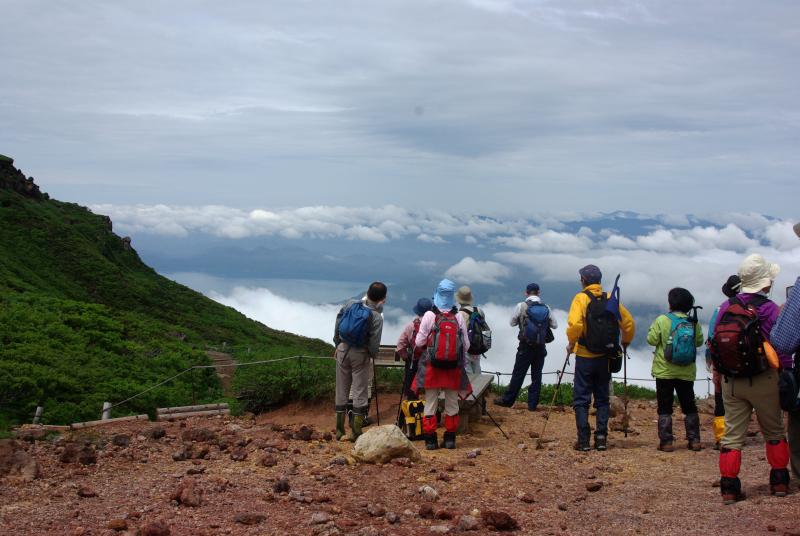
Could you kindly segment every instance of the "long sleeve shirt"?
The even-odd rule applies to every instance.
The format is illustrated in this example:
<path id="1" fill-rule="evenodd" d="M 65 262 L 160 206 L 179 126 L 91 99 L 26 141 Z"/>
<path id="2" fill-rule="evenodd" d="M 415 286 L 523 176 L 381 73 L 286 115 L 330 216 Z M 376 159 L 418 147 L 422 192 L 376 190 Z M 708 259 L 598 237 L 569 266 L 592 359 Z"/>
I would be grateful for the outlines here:
<path id="1" fill-rule="evenodd" d="M 789 296 L 772 328 L 770 342 L 779 354 L 790 355 L 800 351 L 800 277 L 798 277 L 793 288 L 790 292 Z M 784 364 L 782 359 L 782 366 L 786 366 L 788 363 Z"/>
<path id="2" fill-rule="evenodd" d="M 370 309 L 370 316 L 366 349 L 370 357 L 375 358 L 378 354 L 382 335 L 383 321 L 383 317 L 381 313 L 381 307 L 368 299 L 364 299 L 363 302 L 366 307 Z M 339 327 L 344 311 L 350 306 L 356 302 L 356 300 L 350 300 L 342 307 L 337 315 L 333 341 L 336 346 L 347 343 L 341 340 L 339 336 Z"/>
<path id="3" fill-rule="evenodd" d="M 593 353 L 580 344 L 579 339 L 585 335 L 587 310 L 591 299 L 583 292 L 579 292 L 573 300 L 568 315 L 567 337 L 570 345 L 577 356 L 595 358 L 603 355 Z M 623 345 L 627 345 L 633 340 L 635 333 L 635 322 L 628 310 L 621 303 L 619 309 L 621 317 L 620 323 L 621 341 Z M 603 291 L 601 284 L 592 284 L 585 287 L 584 291 L 588 291 L 594 296 L 599 296 Z"/>
<path id="4" fill-rule="evenodd" d="M 414 349 L 415 343 L 414 337 L 415 325 L 420 320 L 418 316 L 406 325 L 400 335 L 396 347 L 396 353 L 402 360 L 407 360 L 410 354 L 410 350 Z"/>
<path id="5" fill-rule="evenodd" d="M 654 378 L 661 379 L 675 379 L 687 381 L 694 381 L 696 376 L 696 362 L 683 366 L 668 362 L 663 354 L 672 330 L 672 320 L 666 315 L 659 315 L 651 325 L 648 331 L 647 338 L 648 344 L 655 347 L 651 373 Z M 704 340 L 702 328 L 698 322 L 695 327 L 695 346 L 699 347 L 703 345 Z M 673 314 L 680 318 L 687 318 L 686 313 L 674 312 Z"/>

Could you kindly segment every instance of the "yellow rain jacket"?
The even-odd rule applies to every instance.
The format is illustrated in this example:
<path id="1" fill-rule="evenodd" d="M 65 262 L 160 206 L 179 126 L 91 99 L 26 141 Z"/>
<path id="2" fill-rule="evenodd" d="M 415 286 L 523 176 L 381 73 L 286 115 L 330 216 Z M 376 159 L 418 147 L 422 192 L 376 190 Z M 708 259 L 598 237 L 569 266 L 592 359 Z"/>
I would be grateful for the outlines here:
<path id="1" fill-rule="evenodd" d="M 584 292 L 580 292 L 573 298 L 568 315 L 567 336 L 570 345 L 577 356 L 590 358 L 603 357 L 603 355 L 590 352 L 577 341 L 584 336 L 587 310 L 590 300 Z M 635 336 L 635 323 L 632 316 L 621 303 L 619 308 L 621 317 L 620 326 L 622 344 L 629 344 Z M 583 291 L 588 291 L 595 296 L 600 296 L 603 291 L 601 284 L 592 284 L 585 287 Z"/>

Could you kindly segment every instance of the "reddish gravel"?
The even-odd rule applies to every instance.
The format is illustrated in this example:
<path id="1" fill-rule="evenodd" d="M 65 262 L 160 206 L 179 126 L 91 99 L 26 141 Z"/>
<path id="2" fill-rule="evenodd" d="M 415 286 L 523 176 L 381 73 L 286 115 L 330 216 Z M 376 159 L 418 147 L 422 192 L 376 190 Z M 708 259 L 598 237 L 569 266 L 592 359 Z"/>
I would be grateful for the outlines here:
<path id="1" fill-rule="evenodd" d="M 639 433 L 626 439 L 618 432 L 612 433 L 609 451 L 580 454 L 573 451 L 574 421 L 572 411 L 553 412 L 545 450 L 535 448 L 544 413 L 488 406 L 512 439 L 507 442 L 486 418 L 470 435 L 458 437 L 458 450 L 423 452 L 422 463 L 400 462 L 377 466 L 355 464 L 347 458 L 352 445 L 323 440 L 330 405 L 291 407 L 254 419 L 212 418 L 163 425 L 166 437 L 152 439 L 152 424 L 138 423 L 95 429 L 54 441 L 23 443 L 40 464 L 40 478 L 27 484 L 0 482 L 0 534 L 29 535 L 52 534 L 80 535 L 153 534 L 190 535 L 378 534 L 417 535 L 452 532 L 474 527 L 473 535 L 518 526 L 516 534 L 787 534 L 800 533 L 800 492 L 781 499 L 768 495 L 768 471 L 760 434 L 752 436 L 744 453 L 742 477 L 748 500 L 728 507 L 721 504 L 717 482 L 717 453 L 710 449 L 694 454 L 680 441 L 674 454 L 655 451 L 655 409 L 649 404 L 636 403 L 631 424 Z M 62 463 L 59 458 L 72 440 L 80 450 L 86 440 L 97 447 L 97 464 Z M 427 485 L 439 492 L 436 502 L 426 502 L 418 490 Z M 704 417 L 704 440 L 711 440 L 710 416 Z M 187 459 L 174 462 L 173 454 L 183 452 Z M 480 448 L 480 454 L 469 460 L 466 453 Z M 676 415 L 675 432 L 682 430 L 682 420 Z M 184 445 L 183 437 L 205 440 Z"/>

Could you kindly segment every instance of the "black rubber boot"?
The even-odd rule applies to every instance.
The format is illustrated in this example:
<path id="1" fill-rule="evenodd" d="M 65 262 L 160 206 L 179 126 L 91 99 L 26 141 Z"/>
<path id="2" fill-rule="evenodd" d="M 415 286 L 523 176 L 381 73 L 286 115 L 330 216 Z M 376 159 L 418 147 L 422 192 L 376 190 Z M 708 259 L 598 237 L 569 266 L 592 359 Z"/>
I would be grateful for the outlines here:
<path id="1" fill-rule="evenodd" d="M 430 433 L 428 434 L 424 434 L 425 446 L 426 450 L 435 450 L 439 448 L 438 443 L 438 438 L 436 433 Z"/>
<path id="2" fill-rule="evenodd" d="M 337 441 L 342 439 L 345 435 L 345 411 L 336 411 L 336 437 Z"/>
<path id="3" fill-rule="evenodd" d="M 674 449 L 673 445 L 674 439 L 673 432 L 672 434 L 673 426 L 672 415 L 658 415 L 658 422 L 659 450 L 667 452 L 672 452 Z"/>
<path id="4" fill-rule="evenodd" d="M 607 449 L 607 437 L 602 435 L 596 435 L 595 438 L 595 449 L 599 451 L 606 451 Z"/>
<path id="5" fill-rule="evenodd" d="M 688 444 L 688 448 L 693 451 L 698 451 L 702 450 L 702 445 L 700 439 L 700 423 L 698 413 L 693 413 L 685 415 L 685 427 Z"/>
<path id="6" fill-rule="evenodd" d="M 442 446 L 447 449 L 456 449 L 456 436 L 455 432 L 445 432 L 443 438 L 443 442 Z"/>
<path id="7" fill-rule="evenodd" d="M 575 446 L 575 450 L 586 452 L 591 450 L 590 443 L 590 437 L 591 431 L 589 425 L 588 418 L 589 410 L 585 407 L 574 407 L 577 432 L 577 440 Z"/>
<path id="8" fill-rule="evenodd" d="M 788 495 L 788 490 L 790 479 L 789 469 L 783 468 L 781 469 L 771 469 L 770 474 L 770 490 L 771 494 L 781 497 Z"/>

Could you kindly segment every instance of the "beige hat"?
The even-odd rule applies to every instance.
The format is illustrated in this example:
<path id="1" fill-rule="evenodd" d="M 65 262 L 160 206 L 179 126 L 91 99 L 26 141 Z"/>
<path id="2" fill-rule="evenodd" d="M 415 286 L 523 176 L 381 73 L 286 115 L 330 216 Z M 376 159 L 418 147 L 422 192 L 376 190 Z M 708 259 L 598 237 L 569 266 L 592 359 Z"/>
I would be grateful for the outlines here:
<path id="1" fill-rule="evenodd" d="M 461 286 L 457 291 L 455 295 L 456 302 L 462 305 L 472 305 L 473 300 L 470 286 Z"/>
<path id="2" fill-rule="evenodd" d="M 797 236 L 800 237 L 800 223 L 796 223 L 793 228 Z"/>
<path id="3" fill-rule="evenodd" d="M 779 265 L 767 262 L 760 254 L 751 254 L 743 260 L 738 269 L 738 274 L 741 280 L 741 293 L 757 293 L 770 286 L 780 271 Z"/>

